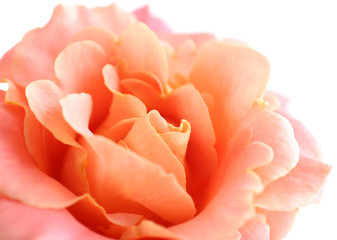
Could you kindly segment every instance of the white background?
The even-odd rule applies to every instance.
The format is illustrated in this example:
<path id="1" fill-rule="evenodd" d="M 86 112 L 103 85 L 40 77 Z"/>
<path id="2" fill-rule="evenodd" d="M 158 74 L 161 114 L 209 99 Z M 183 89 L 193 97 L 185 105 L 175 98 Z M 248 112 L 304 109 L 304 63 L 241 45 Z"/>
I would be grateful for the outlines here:
<path id="1" fill-rule="evenodd" d="M 305 123 L 312 131 L 321 143 L 326 162 L 331 165 L 336 165 L 337 133 L 336 93 L 337 89 L 337 0 L 326 1 L 322 0 L 310 1 L 289 0 L 279 1 L 274 0 L 254 1 L 212 1 L 180 1 L 176 0 L 164 1 L 155 0 L 129 1 L 116 1 L 119 6 L 128 11 L 148 3 L 153 13 L 166 21 L 175 32 L 210 32 L 221 38 L 234 38 L 245 42 L 265 55 L 271 62 L 272 70 L 270 78 L 269 89 L 279 92 L 291 98 L 291 113 Z M 73 1 L 36 1 L 2 0 L 0 4 L 0 56 L 20 40 L 24 33 L 33 28 L 42 26 L 49 20 L 53 8 L 57 3 L 64 2 L 68 4 L 84 4 L 88 6 L 108 5 L 113 1 L 87 1 L 83 0 Z M 325 188 L 323 200 L 320 205 L 313 205 L 300 210 L 293 229 L 287 239 L 291 240 L 306 239 L 337 239 L 337 180 L 336 169 L 333 169 Z"/>

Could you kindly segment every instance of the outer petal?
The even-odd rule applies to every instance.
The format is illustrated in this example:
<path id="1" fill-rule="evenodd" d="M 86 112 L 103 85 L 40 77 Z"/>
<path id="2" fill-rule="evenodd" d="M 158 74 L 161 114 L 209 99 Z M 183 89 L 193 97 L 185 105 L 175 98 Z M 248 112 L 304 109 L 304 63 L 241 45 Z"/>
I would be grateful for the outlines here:
<path id="1" fill-rule="evenodd" d="M 292 211 L 301 206 L 304 206 L 312 202 L 320 191 L 331 169 L 331 167 L 327 165 L 308 158 L 301 157 L 296 167 L 285 176 L 269 184 L 261 194 L 255 198 L 255 202 L 257 206 L 270 210 L 277 211 Z"/>
<path id="2" fill-rule="evenodd" d="M 169 28 L 165 22 L 158 18 L 152 15 L 149 10 L 149 8 L 147 5 L 138 9 L 133 12 L 139 21 L 143 22 L 152 30 L 156 32 L 171 32 Z"/>
<path id="3" fill-rule="evenodd" d="M 40 171 L 28 153 L 25 145 L 25 141 L 23 135 L 23 120 L 24 114 L 21 108 L 11 105 L 5 105 L 1 104 L 0 109 L 1 120 L 0 123 L 0 144 L 1 148 L 0 155 L 0 173 L 1 177 L 0 186 L 0 193 L 13 199 L 21 201 L 26 204 L 38 207 L 51 208 L 61 208 L 73 202 L 75 197 L 71 192 L 55 180 L 49 177 L 44 173 Z"/>
<path id="4" fill-rule="evenodd" d="M 168 69 L 166 56 L 164 50 L 156 36 L 146 25 L 140 23 L 136 23 L 127 28 L 125 32 L 121 35 L 120 42 L 117 49 L 117 56 L 119 60 L 125 59 L 128 67 L 130 71 L 148 71 L 152 73 L 157 76 L 162 83 L 166 83 L 167 81 Z"/>
<path id="5" fill-rule="evenodd" d="M 190 80 L 201 93 L 207 92 L 211 94 L 217 104 L 213 108 L 209 108 L 216 135 L 217 142 L 216 147 L 220 150 L 224 149 L 228 137 L 232 136 L 235 125 L 249 110 L 252 107 L 255 100 L 261 98 L 264 92 L 267 83 L 269 72 L 269 64 L 264 56 L 246 46 L 235 44 L 229 41 L 225 42 L 219 42 L 213 41 L 202 46 L 198 52 L 196 57 L 196 61 L 190 76 Z"/>
<path id="6" fill-rule="evenodd" d="M 10 73 L 5 72 L 3 76 L 11 79 L 21 86 L 26 86 L 32 81 L 42 79 L 54 79 L 54 70 L 53 72 L 54 61 L 59 52 L 70 42 L 73 35 L 80 30 L 89 25 L 94 25 L 100 27 L 106 28 L 118 34 L 119 34 L 130 24 L 136 20 L 133 16 L 120 10 L 115 4 L 106 7 L 90 9 L 83 6 L 68 7 L 63 5 L 58 5 L 54 10 L 52 18 L 46 26 L 27 33 L 19 44 L 15 48 L 11 54 L 4 60 L 5 68 L 10 69 L 10 64 L 15 71 Z"/>
<path id="7" fill-rule="evenodd" d="M 279 240 L 284 239 L 290 230 L 294 221 L 298 211 L 296 210 L 288 212 L 284 212 L 270 211 L 262 209 L 258 209 L 258 212 L 263 214 L 266 216 L 266 220 L 270 228 L 270 239 L 273 240 Z"/>
<path id="8" fill-rule="evenodd" d="M 260 214 L 257 214 L 251 219 L 246 223 L 244 227 L 240 229 L 240 232 L 242 236 L 241 240 L 269 240 L 270 238 L 270 230 L 268 224 L 266 223 L 266 219 L 264 215 Z"/>
<path id="9" fill-rule="evenodd" d="M 0 230 L 2 239 L 46 239 L 51 240 L 62 239 L 66 240 L 77 239 L 83 239 L 106 240 L 109 239 L 93 232 L 88 229 L 75 220 L 71 214 L 66 210 L 45 210 L 29 207 L 13 201 L 4 198 L 0 198 Z"/>
<path id="10" fill-rule="evenodd" d="M 214 35 L 207 33 L 201 33 L 183 34 L 185 33 L 179 34 L 175 34 L 162 32 L 158 32 L 156 33 L 158 37 L 158 38 L 171 44 L 175 48 L 179 46 L 180 44 L 188 39 L 192 40 L 197 46 L 201 45 L 211 40 L 215 39 Z"/>
<path id="11" fill-rule="evenodd" d="M 263 183 L 267 184 L 287 174 L 297 164 L 299 156 L 299 149 L 291 126 L 287 120 L 280 115 L 270 111 L 257 108 L 253 108 L 244 118 L 239 124 L 239 129 L 251 128 L 253 132 L 253 141 L 257 141 L 262 142 L 268 145 L 273 149 L 274 155 L 272 163 L 256 170 L 262 179 Z"/>

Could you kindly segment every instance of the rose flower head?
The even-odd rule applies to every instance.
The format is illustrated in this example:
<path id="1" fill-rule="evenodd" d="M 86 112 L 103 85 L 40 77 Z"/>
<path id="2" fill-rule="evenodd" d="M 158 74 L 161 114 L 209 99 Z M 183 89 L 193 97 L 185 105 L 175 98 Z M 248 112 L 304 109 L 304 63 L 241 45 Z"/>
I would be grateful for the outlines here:
<path id="1" fill-rule="evenodd" d="M 24 35 L 23 39 L 2 57 L 0 63 L 0 81 L 9 83 L 7 92 L 0 90 L 0 239 L 175 239 L 190 240 L 239 239 L 282 239 L 288 232 L 299 208 L 313 202 L 317 197 L 330 171 L 330 167 L 322 162 L 321 154 L 313 137 L 300 123 L 287 114 L 283 99 L 266 91 L 269 72 L 269 62 L 262 54 L 239 42 L 231 40 L 218 40 L 210 34 L 175 34 L 159 19 L 151 16 L 146 7 L 128 14 L 114 4 L 107 7 L 87 8 L 83 6 L 56 6 L 50 21 L 43 27 L 35 29 Z"/>

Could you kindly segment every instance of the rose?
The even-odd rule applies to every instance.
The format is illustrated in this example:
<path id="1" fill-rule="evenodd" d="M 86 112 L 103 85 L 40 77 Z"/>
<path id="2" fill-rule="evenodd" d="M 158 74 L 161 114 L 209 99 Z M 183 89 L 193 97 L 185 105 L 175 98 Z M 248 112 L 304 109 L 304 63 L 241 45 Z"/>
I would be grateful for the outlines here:
<path id="1" fill-rule="evenodd" d="M 314 201 L 331 169 L 321 162 L 321 156 L 311 135 L 300 123 L 288 116 L 275 95 L 265 92 L 270 65 L 261 54 L 238 42 L 214 40 L 210 34 L 173 34 L 161 23 L 149 15 L 146 8 L 137 11 L 134 15 L 125 13 L 115 5 L 104 8 L 67 7 L 60 5 L 55 10 L 51 20 L 45 27 L 31 31 L 0 60 L 0 78 L 10 84 L 7 93 L 1 91 L 0 154 L 0 182 L 1 200 L 0 232 L 3 239 L 103 239 L 110 238 L 133 239 L 144 238 L 181 239 L 246 239 L 281 239 L 288 232 L 298 208 Z M 136 17 L 150 26 L 153 30 L 136 21 Z"/>

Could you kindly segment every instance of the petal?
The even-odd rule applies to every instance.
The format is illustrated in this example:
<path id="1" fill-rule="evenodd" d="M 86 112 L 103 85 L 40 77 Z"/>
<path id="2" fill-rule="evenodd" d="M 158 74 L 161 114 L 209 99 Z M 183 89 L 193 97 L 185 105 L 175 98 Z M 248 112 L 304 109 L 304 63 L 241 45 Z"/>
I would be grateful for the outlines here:
<path id="1" fill-rule="evenodd" d="M 183 164 L 179 161 L 171 150 L 165 142 L 160 136 L 151 122 L 158 121 L 165 121 L 156 110 L 152 110 L 149 114 L 135 121 L 132 128 L 123 140 L 129 149 L 150 161 L 160 166 L 164 169 L 166 173 L 172 173 L 177 179 L 180 185 L 185 189 L 186 187 L 186 179 L 185 172 Z"/>
<path id="2" fill-rule="evenodd" d="M 6 91 L 4 91 L 0 89 L 0 104 L 4 102 L 5 101 Z"/>
<path id="3" fill-rule="evenodd" d="M 121 237 L 121 240 L 144 239 L 172 239 L 170 240 L 178 239 L 175 235 L 166 228 L 162 226 L 151 221 L 143 220 L 139 225 L 128 228 L 127 231 L 125 231 Z"/>
<path id="4" fill-rule="evenodd" d="M 233 128 L 236 124 L 238 120 L 244 116 L 254 104 L 255 100 L 261 98 L 266 87 L 269 71 L 269 64 L 264 56 L 248 47 L 242 45 L 234 44 L 228 41 L 222 42 L 213 41 L 206 44 L 200 48 L 197 54 L 195 63 L 190 76 L 190 80 L 201 93 L 207 92 L 213 96 L 216 106 L 210 109 L 210 113 L 216 135 L 217 142 L 216 145 L 218 149 L 224 149 L 228 137 L 232 135 Z"/>
<path id="5" fill-rule="evenodd" d="M 72 129 L 64 120 L 61 107 L 58 100 L 64 96 L 62 92 L 55 83 L 49 80 L 40 80 L 32 83 L 26 88 L 26 95 L 30 108 L 36 117 L 39 121 L 43 125 L 60 141 L 66 144 L 72 145 L 76 146 L 77 145 L 74 139 L 76 135 Z"/>
<path id="6" fill-rule="evenodd" d="M 199 181 L 204 180 L 214 171 L 217 164 L 217 159 L 216 152 L 214 148 L 215 136 L 211 121 L 209 115 L 207 107 L 197 90 L 190 84 L 189 84 L 173 90 L 167 97 L 164 107 L 160 111 L 165 117 L 172 120 L 173 122 L 178 123 L 183 119 L 187 120 L 191 125 L 191 135 L 187 151 L 186 160 L 191 172 L 193 180 L 197 184 Z"/>
<path id="7" fill-rule="evenodd" d="M 177 47 L 183 42 L 187 40 L 188 39 L 192 40 L 197 46 L 201 45 L 205 43 L 214 39 L 215 38 L 214 35 L 207 33 L 196 33 L 186 34 L 184 33 L 180 34 L 176 34 L 161 32 L 156 32 L 157 35 L 159 39 L 167 42 L 176 48 Z"/>
<path id="8" fill-rule="evenodd" d="M 253 108 L 244 118 L 239 124 L 239 129 L 251 128 L 253 132 L 253 137 L 252 141 L 257 141 L 262 142 L 268 145 L 273 149 L 274 155 L 272 163 L 256 170 L 265 185 L 272 181 L 281 177 L 288 173 L 297 164 L 299 156 L 299 149 L 291 126 L 287 120 L 280 115 L 270 111 L 257 108 Z"/>
<path id="9" fill-rule="evenodd" d="M 299 207 L 304 206 L 312 202 L 320 191 L 331 169 L 331 167 L 320 162 L 307 158 L 300 157 L 300 160 L 294 169 L 289 172 L 288 174 L 269 184 L 265 189 L 255 200 L 256 205 L 265 209 L 276 211 L 292 211 Z"/>
<path id="10" fill-rule="evenodd" d="M 140 8 L 134 11 L 133 14 L 137 17 L 138 21 L 140 21 L 146 24 L 149 28 L 155 32 L 171 32 L 169 28 L 165 22 L 158 18 L 154 16 L 150 13 L 148 5 L 145 6 Z"/>
<path id="11" fill-rule="evenodd" d="M 128 67 L 130 71 L 147 71 L 152 73 L 159 78 L 162 83 L 166 83 L 167 79 L 168 69 L 166 56 L 164 50 L 156 36 L 147 26 L 141 23 L 135 23 L 125 30 L 121 36 L 118 47 L 117 52 L 117 56 L 119 60 L 125 59 Z"/>
<path id="12" fill-rule="evenodd" d="M 98 234 L 94 233 L 74 219 L 72 215 L 66 209 L 58 210 L 49 210 L 32 208 L 19 203 L 4 198 L 0 198 L 0 209 L 1 213 L 0 220 L 0 227 L 1 237 L 4 239 L 75 239 L 92 239 L 103 240 L 108 238 Z"/>
<path id="13" fill-rule="evenodd" d="M 254 195 L 262 191 L 263 187 L 259 178 L 252 170 L 271 161 L 272 157 L 272 151 L 267 145 L 260 143 L 253 143 L 246 145 L 247 134 L 246 133 L 237 137 L 229 146 L 230 151 L 224 160 L 220 164 L 216 172 L 213 176 L 212 185 L 208 188 L 214 191 L 210 193 L 209 200 L 202 211 L 195 217 L 189 221 L 169 228 L 182 239 L 231 239 L 237 235 L 237 229 L 243 226 L 246 221 L 254 215 L 255 208 L 253 204 Z"/>
<path id="14" fill-rule="evenodd" d="M 82 41 L 85 40 L 89 40 L 93 41 L 101 46 L 107 56 L 110 57 L 114 54 L 116 46 L 117 38 L 113 33 L 103 28 L 102 28 L 95 26 L 89 26 L 76 33 L 72 38 L 72 42 Z"/>
<path id="15" fill-rule="evenodd" d="M 119 77 L 116 70 L 113 65 L 108 64 L 106 65 L 105 65 L 102 71 L 104 79 L 104 82 L 107 88 L 112 92 L 117 90 L 118 92 L 119 88 Z"/>
<path id="16" fill-rule="evenodd" d="M 77 32 L 87 26 L 92 25 L 99 27 L 106 28 L 119 35 L 128 25 L 136 20 L 131 14 L 126 13 L 121 10 L 114 4 L 107 7 L 89 9 L 83 6 L 72 6 L 58 5 L 54 10 L 52 18 L 46 26 L 42 28 L 36 29 L 27 33 L 19 44 L 14 49 L 13 57 L 8 59 L 14 70 L 11 79 L 21 86 L 26 86 L 32 81 L 42 79 L 54 79 L 54 61 L 56 57 L 65 46 L 71 41 L 71 37 Z"/>
<path id="17" fill-rule="evenodd" d="M 88 151 L 88 158 L 87 173 L 90 184 L 90 188 L 95 199 L 99 202 L 107 202 L 114 203 L 108 199 L 116 199 L 117 195 L 141 204 L 164 219 L 174 223 L 184 221 L 193 217 L 195 210 L 193 202 L 191 198 L 179 185 L 173 176 L 164 172 L 162 168 L 121 147 L 113 142 L 103 137 L 88 135 L 84 132 L 81 133 L 88 143 L 87 149 Z M 75 128 L 77 123 L 71 121 L 73 112 L 71 105 L 76 103 L 76 107 L 82 98 L 79 94 L 72 94 L 62 101 L 63 114 L 68 123 Z M 119 203 L 116 200 L 116 207 Z M 86 119 L 87 123 L 90 120 Z"/>
<path id="18" fill-rule="evenodd" d="M 266 220 L 270 228 L 270 239 L 273 240 L 277 240 L 284 239 L 290 230 L 292 226 L 298 211 L 299 210 L 296 210 L 288 212 L 284 212 L 270 211 L 262 209 L 258 209 L 258 211 L 266 216 Z"/>
<path id="19" fill-rule="evenodd" d="M 239 229 L 242 236 L 241 240 L 258 240 L 256 239 L 263 240 L 269 240 L 270 238 L 270 230 L 268 224 L 266 223 L 266 219 L 264 215 L 260 214 L 257 214 L 245 224 L 243 228 Z"/>
<path id="20" fill-rule="evenodd" d="M 55 73 L 61 89 L 66 93 L 79 93 L 84 92 L 90 94 L 93 100 L 93 115 L 91 119 L 91 127 L 94 127 L 103 120 L 107 113 L 111 102 L 111 93 L 105 86 L 102 71 L 107 62 L 107 58 L 103 49 L 97 44 L 91 41 L 82 41 L 80 42 L 76 42 L 69 45 L 59 54 L 55 61 Z"/>
<path id="21" fill-rule="evenodd" d="M 41 171 L 31 158 L 27 151 L 23 134 L 23 122 L 24 112 L 20 108 L 13 105 L 2 104 L 0 108 L 0 114 L 2 118 L 0 122 L 0 144 L 2 148 L 0 152 L 0 174 L 2 179 L 0 182 L 0 190 L 1 194 L 10 198 L 23 202 L 27 205 L 44 208 L 61 208 L 68 205 L 74 201 L 75 197 L 71 192 L 58 182 Z"/>

